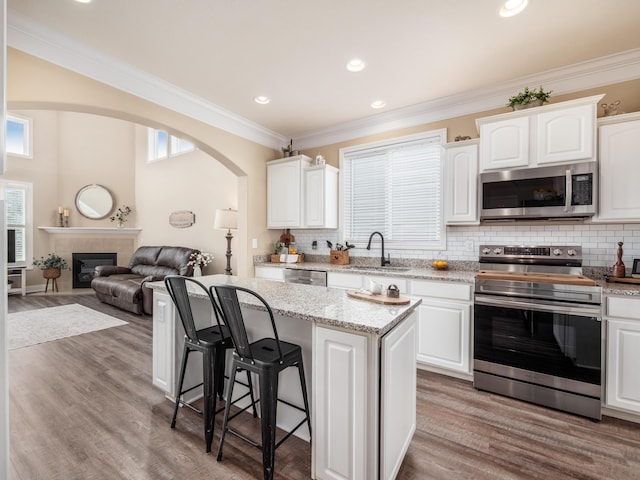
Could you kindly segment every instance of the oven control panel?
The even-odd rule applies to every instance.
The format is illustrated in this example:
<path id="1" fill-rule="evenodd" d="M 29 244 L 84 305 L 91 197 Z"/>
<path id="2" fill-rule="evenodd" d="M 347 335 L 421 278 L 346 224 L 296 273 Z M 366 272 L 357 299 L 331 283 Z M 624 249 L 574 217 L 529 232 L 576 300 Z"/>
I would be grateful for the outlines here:
<path id="1" fill-rule="evenodd" d="M 480 262 L 497 261 L 518 263 L 524 261 L 530 261 L 534 263 L 538 261 L 542 263 L 546 261 L 558 262 L 559 261 L 582 262 L 582 251 L 580 246 L 515 246 L 493 245 L 480 245 Z"/>

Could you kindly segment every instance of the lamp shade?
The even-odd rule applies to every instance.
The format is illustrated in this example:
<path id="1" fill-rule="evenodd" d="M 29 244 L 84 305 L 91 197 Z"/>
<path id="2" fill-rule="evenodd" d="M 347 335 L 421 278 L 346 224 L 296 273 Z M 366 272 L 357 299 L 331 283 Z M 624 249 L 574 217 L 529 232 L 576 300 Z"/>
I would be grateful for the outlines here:
<path id="1" fill-rule="evenodd" d="M 226 229 L 230 230 L 233 229 L 237 229 L 237 210 L 230 209 L 217 209 L 215 214 L 214 227 L 216 229 Z"/>

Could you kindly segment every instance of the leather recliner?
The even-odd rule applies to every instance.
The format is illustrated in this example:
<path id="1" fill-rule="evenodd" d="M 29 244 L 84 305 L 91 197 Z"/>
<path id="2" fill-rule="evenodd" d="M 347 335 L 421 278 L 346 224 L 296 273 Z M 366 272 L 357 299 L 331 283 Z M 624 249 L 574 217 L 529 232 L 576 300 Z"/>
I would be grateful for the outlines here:
<path id="1" fill-rule="evenodd" d="M 184 247 L 160 246 L 144 246 L 137 249 L 132 257 L 128 267 L 108 265 L 97 266 L 91 285 L 99 300 L 137 314 L 152 314 L 153 306 L 153 290 L 144 285 L 148 282 L 161 281 L 168 275 L 193 276 L 193 267 L 188 264 L 192 252 L 197 254 L 198 250 Z"/>

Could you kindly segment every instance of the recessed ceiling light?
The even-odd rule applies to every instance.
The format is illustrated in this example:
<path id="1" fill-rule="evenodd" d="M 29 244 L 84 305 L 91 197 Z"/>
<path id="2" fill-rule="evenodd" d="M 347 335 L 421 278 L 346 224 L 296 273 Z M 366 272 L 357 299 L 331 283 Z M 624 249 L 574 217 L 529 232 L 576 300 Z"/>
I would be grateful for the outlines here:
<path id="1" fill-rule="evenodd" d="M 387 104 L 383 101 L 381 100 L 377 100 L 371 103 L 371 107 L 375 109 L 379 109 L 385 107 L 386 105 Z"/>
<path id="2" fill-rule="evenodd" d="M 81 3 L 86 4 L 91 3 L 92 0 L 74 0 L 78 3 Z"/>
<path id="3" fill-rule="evenodd" d="M 365 67 L 365 64 L 363 60 L 357 58 L 350 60 L 346 67 L 348 71 L 353 72 L 358 72 L 362 71 Z"/>
<path id="4" fill-rule="evenodd" d="M 264 105 L 268 104 L 271 100 L 269 97 L 265 96 L 256 96 L 255 98 L 254 96 L 254 101 L 259 104 Z"/>
<path id="5" fill-rule="evenodd" d="M 514 16 L 523 11 L 528 5 L 528 0 L 506 0 L 498 12 L 501 17 L 509 17 Z"/>

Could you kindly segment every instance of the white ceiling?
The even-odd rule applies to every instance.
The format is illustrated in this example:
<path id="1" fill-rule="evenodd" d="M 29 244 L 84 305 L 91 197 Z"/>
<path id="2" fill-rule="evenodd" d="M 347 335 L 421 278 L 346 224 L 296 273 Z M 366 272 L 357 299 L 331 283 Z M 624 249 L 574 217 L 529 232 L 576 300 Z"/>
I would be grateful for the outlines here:
<path id="1" fill-rule="evenodd" d="M 518 81 L 535 80 L 540 73 L 640 48 L 640 0 L 531 0 L 528 10 L 508 20 L 497 16 L 500 0 L 275 0 L 94 0 L 88 6 L 71 0 L 8 0 L 8 44 L 36 55 L 39 50 L 25 47 L 36 37 L 41 37 L 41 57 L 55 57 L 54 48 L 107 60 L 113 71 L 131 68 L 199 100 L 222 116 L 228 115 L 279 138 L 302 138 L 354 121 L 374 122 L 396 110 L 406 111 L 413 106 L 437 105 L 438 100 L 460 94 L 465 96 L 509 85 L 512 90 L 503 93 L 504 100 L 525 86 Z M 368 67 L 361 73 L 346 72 L 345 63 L 355 56 L 363 59 Z M 268 95 L 273 101 L 268 105 L 257 105 L 252 99 L 257 95 Z M 373 110 L 369 104 L 380 98 L 388 104 L 384 110 Z"/>

